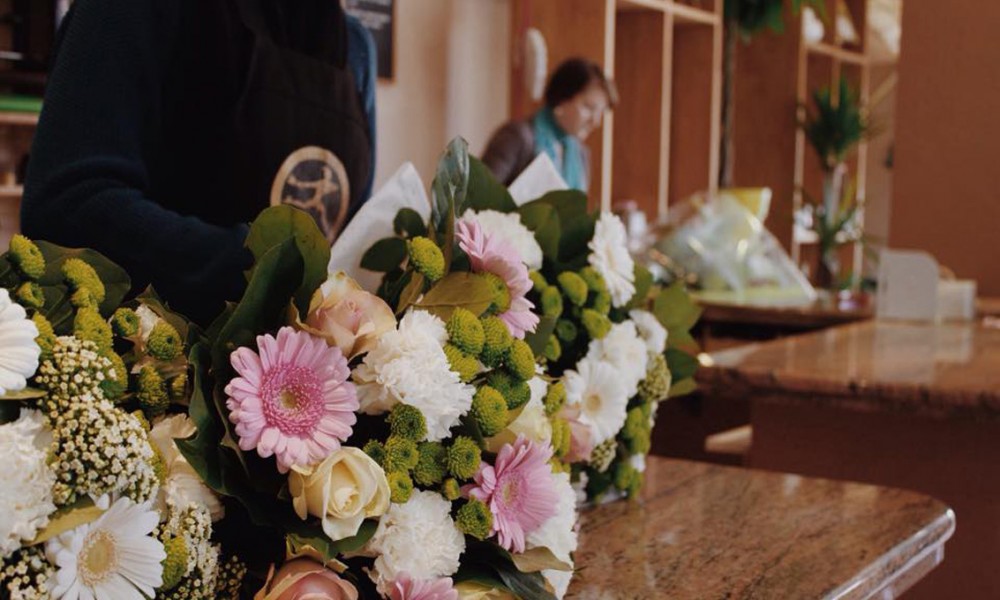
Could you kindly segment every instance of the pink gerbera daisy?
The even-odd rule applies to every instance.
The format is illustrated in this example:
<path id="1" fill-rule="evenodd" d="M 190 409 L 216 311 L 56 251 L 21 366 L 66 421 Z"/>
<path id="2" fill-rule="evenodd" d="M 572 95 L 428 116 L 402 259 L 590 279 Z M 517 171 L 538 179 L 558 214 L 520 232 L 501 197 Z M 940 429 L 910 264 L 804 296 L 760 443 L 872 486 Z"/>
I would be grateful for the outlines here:
<path id="1" fill-rule="evenodd" d="M 290 327 L 282 327 L 276 337 L 269 335 L 257 336 L 258 353 L 246 347 L 237 348 L 230 356 L 231 363 L 238 375 L 226 385 L 227 405 L 242 450 L 248 451 L 255 448 L 261 457 L 276 456 L 279 472 L 285 473 L 294 465 L 306 466 L 320 462 L 340 447 L 340 442 L 348 440 L 356 420 L 355 412 L 359 407 L 354 385 L 347 381 L 350 371 L 340 348 L 331 347 L 322 339 Z"/>
<path id="2" fill-rule="evenodd" d="M 392 583 L 388 595 L 390 600 L 458 600 L 458 593 L 453 586 L 452 578 L 441 578 L 425 580 L 412 579 L 407 572 L 402 572 Z"/>
<path id="3" fill-rule="evenodd" d="M 493 515 L 493 532 L 498 533 L 498 543 L 508 550 L 519 553 L 525 551 L 525 537 L 533 532 L 557 512 L 558 493 L 553 483 L 549 461 L 553 455 L 550 446 L 536 444 L 519 435 L 515 443 L 504 445 L 496 457 L 495 467 L 483 462 L 474 477 L 475 484 L 468 487 L 467 492 L 469 496 L 480 500 L 489 506 Z"/>
<path id="4" fill-rule="evenodd" d="M 478 222 L 470 219 L 457 221 L 456 236 L 461 248 L 469 257 L 472 270 L 477 273 L 491 273 L 502 279 L 507 286 L 510 298 L 509 308 L 499 315 L 512 335 L 519 339 L 523 339 L 526 332 L 534 332 L 540 318 L 531 311 L 535 305 L 524 297 L 533 288 L 527 269 L 518 252 L 513 246 L 486 233 Z"/>

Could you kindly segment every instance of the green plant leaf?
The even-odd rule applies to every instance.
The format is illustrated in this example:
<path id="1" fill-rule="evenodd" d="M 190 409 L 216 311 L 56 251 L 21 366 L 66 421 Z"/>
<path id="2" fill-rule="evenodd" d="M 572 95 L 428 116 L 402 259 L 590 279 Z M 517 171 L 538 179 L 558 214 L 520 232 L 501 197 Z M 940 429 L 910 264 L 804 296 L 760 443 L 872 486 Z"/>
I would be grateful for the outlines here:
<path id="1" fill-rule="evenodd" d="M 41 312 L 54 323 L 52 312 L 56 305 L 49 302 L 58 303 L 65 298 L 66 288 L 61 270 L 64 263 L 71 258 L 78 258 L 89 264 L 95 271 L 105 286 L 105 298 L 99 307 L 102 315 L 109 316 L 120 304 L 131 288 L 131 281 L 124 269 L 94 250 L 86 249 L 70 249 L 43 241 L 35 241 L 46 261 L 46 271 L 38 281 L 46 294 L 46 304 Z"/>
<path id="2" fill-rule="evenodd" d="M 45 391 L 40 389 L 28 387 L 18 391 L 9 391 L 2 395 L 0 395 L 0 402 L 7 401 L 13 401 L 17 402 L 37 399 L 45 397 L 47 395 Z"/>
<path id="3" fill-rule="evenodd" d="M 534 332 L 529 332 L 525 334 L 525 341 L 529 346 L 536 357 L 541 356 L 550 337 L 555 330 L 557 319 L 550 317 L 542 316 Z"/>
<path id="4" fill-rule="evenodd" d="M 439 162 L 432 186 L 432 209 L 431 224 L 437 236 L 436 240 L 444 253 L 446 267 L 450 267 L 454 243 L 455 218 L 464 210 L 467 196 L 469 177 L 469 162 L 468 143 L 463 139 L 457 136 L 449 144 Z"/>
<path id="5" fill-rule="evenodd" d="M 493 300 L 493 289 L 485 279 L 468 272 L 455 272 L 447 275 L 433 286 L 415 306 L 434 314 L 446 322 L 454 309 L 458 307 L 464 308 L 472 312 L 476 315 L 480 315 L 489 307 Z"/>
<path id="6" fill-rule="evenodd" d="M 466 550 L 456 581 L 474 581 L 508 591 L 518 598 L 530 598 L 534 600 L 555 600 L 555 596 L 546 588 L 545 581 L 540 573 L 526 573 L 519 570 L 513 560 L 511 554 L 493 542 L 474 541 L 467 537 Z M 495 585 L 498 580 L 502 585 Z"/>
<path id="7" fill-rule="evenodd" d="M 546 569 L 550 569 L 564 571 L 573 571 L 572 565 L 556 558 L 550 549 L 542 546 L 538 546 L 519 554 L 512 554 L 511 557 L 515 565 L 521 572 L 528 573 L 541 571 Z"/>
<path id="8" fill-rule="evenodd" d="M 288 542 L 294 550 L 298 551 L 306 547 L 311 547 L 318 551 L 326 561 L 335 560 L 339 554 L 358 551 L 369 541 L 376 531 L 378 523 L 376 520 L 366 519 L 362 523 L 357 534 L 348 538 L 332 542 L 325 534 L 316 535 L 294 534 L 288 535 Z"/>
<path id="9" fill-rule="evenodd" d="M 51 517 L 47 526 L 36 534 L 34 539 L 30 542 L 30 546 L 41 544 L 61 534 L 72 530 L 82 525 L 95 521 L 105 512 L 101 509 L 96 507 L 90 499 L 86 498 L 71 506 L 59 510 Z"/>
<path id="10" fill-rule="evenodd" d="M 403 262 L 407 255 L 406 241 L 397 237 L 380 239 L 366 251 L 361 260 L 360 266 L 371 271 L 386 273 L 398 267 Z"/>
<path id="11" fill-rule="evenodd" d="M 297 305 L 301 312 L 306 312 L 313 293 L 326 279 L 330 255 L 329 242 L 322 233 L 314 220 L 308 213 L 287 205 L 271 206 L 261 212 L 251 225 L 246 244 L 258 262 L 268 251 L 292 238 L 304 263 L 301 284 L 295 294 Z"/>
<path id="12" fill-rule="evenodd" d="M 665 355 L 672 379 L 675 385 L 693 377 L 699 368 L 699 363 L 696 357 L 677 348 L 668 348 Z"/>
<path id="13" fill-rule="evenodd" d="M 661 291 L 654 301 L 653 312 L 662 325 L 668 330 L 668 346 L 677 348 L 681 340 L 690 339 L 689 333 L 700 317 L 702 310 L 693 300 L 686 290 L 683 283 L 679 281 Z"/>
<path id="14" fill-rule="evenodd" d="M 425 281 L 425 276 L 419 273 L 414 273 L 411 277 L 410 281 L 402 291 L 400 295 L 398 306 L 395 312 L 397 316 L 403 314 L 409 306 L 416 302 L 422 293 Z"/>
<path id="15" fill-rule="evenodd" d="M 507 188 L 498 182 L 486 165 L 474 157 L 469 156 L 469 176 L 465 207 L 476 211 L 493 210 L 505 213 L 513 212 L 518 208 Z M 457 212 L 456 216 L 460 217 L 462 213 Z"/>
<path id="16" fill-rule="evenodd" d="M 427 235 L 427 226 L 420 214 L 411 208 L 401 208 L 394 219 L 394 230 L 396 234 L 407 239 L 415 237 Z"/>
<path id="17" fill-rule="evenodd" d="M 687 378 L 673 383 L 669 391 L 668 398 L 677 398 L 697 391 L 698 385 L 694 378 Z"/>
<path id="18" fill-rule="evenodd" d="M 552 205 L 544 202 L 535 201 L 524 205 L 518 209 L 523 224 L 534 233 L 535 238 L 543 252 L 544 257 L 552 261 L 558 260 L 559 244 L 561 233 L 561 228 L 558 211 Z"/>
<path id="19" fill-rule="evenodd" d="M 186 439 L 176 440 L 177 448 L 206 484 L 214 490 L 221 492 L 223 488 L 223 482 L 217 448 L 223 434 L 214 410 L 207 404 L 205 387 L 209 356 L 209 349 L 205 343 L 199 341 L 191 350 L 188 357 L 192 372 L 192 393 L 189 403 L 188 414 L 196 428 L 196 432 Z"/>

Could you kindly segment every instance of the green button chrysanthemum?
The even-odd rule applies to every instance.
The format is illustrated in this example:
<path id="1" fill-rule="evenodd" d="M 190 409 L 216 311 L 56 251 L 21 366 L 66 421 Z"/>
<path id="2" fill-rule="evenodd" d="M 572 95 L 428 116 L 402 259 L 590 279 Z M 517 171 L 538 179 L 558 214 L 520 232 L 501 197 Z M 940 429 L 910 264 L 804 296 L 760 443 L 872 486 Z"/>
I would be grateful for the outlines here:
<path id="1" fill-rule="evenodd" d="M 461 487 L 457 480 L 453 478 L 448 478 L 443 483 L 441 487 L 441 493 L 448 501 L 454 501 L 461 497 Z"/>
<path id="2" fill-rule="evenodd" d="M 82 289 L 88 290 L 98 304 L 104 302 L 106 291 L 103 283 L 93 267 L 81 259 L 77 258 L 71 258 L 66 260 L 62 267 L 62 273 L 64 278 L 72 290 L 75 291 Z"/>
<path id="3" fill-rule="evenodd" d="M 146 365 L 140 370 L 137 381 L 137 391 L 136 396 L 144 412 L 151 417 L 164 413 L 169 404 L 169 397 L 163 379 L 156 369 L 150 365 Z"/>
<path id="4" fill-rule="evenodd" d="M 399 403 L 390 412 L 388 419 L 392 436 L 398 437 L 414 441 L 420 441 L 426 436 L 427 432 L 426 420 L 420 410 L 407 404 Z"/>
<path id="5" fill-rule="evenodd" d="M 423 486 L 432 486 L 441 483 L 447 474 L 447 450 L 440 442 L 424 442 L 418 445 L 418 451 L 419 457 L 417 465 L 413 470 L 413 478 L 416 483 Z"/>
<path id="6" fill-rule="evenodd" d="M 53 327 L 46 317 L 36 312 L 31 318 L 38 330 L 39 334 L 35 339 L 41 350 L 41 360 L 51 356 L 53 348 L 56 342 L 56 335 Z"/>
<path id="7" fill-rule="evenodd" d="M 475 314 L 464 308 L 459 307 L 454 310 L 446 323 L 446 329 L 451 343 L 467 354 L 478 355 L 482 350 L 485 339 L 485 335 L 482 324 Z"/>
<path id="8" fill-rule="evenodd" d="M 470 413 L 483 435 L 489 437 L 497 434 L 507 425 L 508 415 L 508 409 L 506 401 L 499 391 L 487 385 L 479 388 L 474 396 Z"/>
<path id="9" fill-rule="evenodd" d="M 416 271 L 432 282 L 439 280 L 445 273 L 445 260 L 440 248 L 431 240 L 425 237 L 415 237 L 407 241 L 407 246 L 410 262 Z"/>
<path id="10" fill-rule="evenodd" d="M 497 390 L 503 397 L 506 401 L 509 410 L 515 410 L 525 405 L 530 399 L 530 388 L 527 382 L 521 380 L 509 372 L 502 370 L 494 370 L 487 377 L 487 384 Z"/>
<path id="11" fill-rule="evenodd" d="M 457 436 L 454 440 L 452 446 L 448 448 L 447 464 L 449 473 L 457 479 L 462 480 L 471 478 L 477 472 L 481 459 L 481 450 L 474 440 L 465 436 Z"/>
<path id="12" fill-rule="evenodd" d="M 18 303 L 27 308 L 36 309 L 41 309 L 45 303 L 45 297 L 42 288 L 36 283 L 31 280 L 20 285 L 15 292 L 15 298 Z"/>
<path id="13" fill-rule="evenodd" d="M 39 279 L 44 275 L 46 267 L 46 263 L 43 255 L 37 245 L 25 236 L 16 233 L 12 238 L 9 244 L 9 256 L 14 267 L 25 277 L 35 280 Z"/>
<path id="14" fill-rule="evenodd" d="M 112 316 L 111 323 L 112 328 L 115 334 L 121 337 L 132 337 L 138 333 L 140 326 L 140 319 L 138 315 L 133 309 L 122 307 L 116 310 Z"/>
<path id="15" fill-rule="evenodd" d="M 574 323 L 567 319 L 559 319 L 556 324 L 556 335 L 563 343 L 571 343 L 578 337 L 578 329 Z"/>
<path id="16" fill-rule="evenodd" d="M 472 356 L 467 355 L 457 347 L 449 343 L 444 346 L 444 351 L 445 355 L 448 360 L 450 369 L 459 375 L 460 380 L 467 383 L 473 379 L 480 371 L 480 364 L 478 360 Z"/>
<path id="17" fill-rule="evenodd" d="M 487 272 L 479 273 L 479 277 L 485 279 L 493 291 L 493 299 L 489 311 L 496 314 L 504 313 L 510 308 L 511 298 L 510 291 L 505 280 L 495 274 Z"/>
<path id="18" fill-rule="evenodd" d="M 149 354 L 155 358 L 165 361 L 170 361 L 175 359 L 181 355 L 183 348 L 183 343 L 177 330 L 165 320 L 160 319 L 155 324 L 150 333 L 146 344 Z"/>
<path id="19" fill-rule="evenodd" d="M 566 400 L 566 392 L 565 387 L 562 381 L 557 381 L 549 385 L 543 400 L 546 414 L 550 416 L 556 414 L 562 407 Z"/>
<path id="20" fill-rule="evenodd" d="M 384 468 L 388 471 L 408 471 L 416 466 L 419 458 L 416 443 L 412 440 L 396 436 L 390 436 L 385 444 L 385 451 Z"/>
<path id="21" fill-rule="evenodd" d="M 187 573 L 188 559 L 188 551 L 186 541 L 181 537 L 172 537 L 163 541 L 163 546 L 166 556 L 162 562 L 163 567 L 161 592 L 170 590 L 177 586 Z"/>
<path id="22" fill-rule="evenodd" d="M 602 339 L 610 330 L 612 325 L 608 317 L 592 309 L 583 309 L 581 316 L 581 321 L 589 336 L 593 339 Z"/>
<path id="23" fill-rule="evenodd" d="M 86 307 L 78 310 L 73 323 L 73 329 L 74 335 L 80 339 L 94 342 L 102 351 L 110 350 L 112 346 L 113 335 L 110 325 L 106 322 L 95 308 Z"/>
<path id="24" fill-rule="evenodd" d="M 485 540 L 491 534 L 493 522 L 493 517 L 492 513 L 487 505 L 481 501 L 476 499 L 471 499 L 458 510 L 455 523 L 462 532 L 475 538 L 481 540 Z"/>
<path id="25" fill-rule="evenodd" d="M 542 274 L 538 271 L 529 271 L 529 277 L 533 285 L 533 289 L 538 292 L 542 292 L 550 286 Z"/>
<path id="26" fill-rule="evenodd" d="M 506 366 L 515 376 L 524 381 L 530 380 L 535 374 L 535 356 L 529 345 L 524 340 L 514 339 L 510 348 L 505 362 Z"/>
<path id="27" fill-rule="evenodd" d="M 571 303 L 577 306 L 581 306 L 587 301 L 588 289 L 586 282 L 578 275 L 572 272 L 563 272 L 558 275 L 557 280 L 560 287 L 567 298 Z"/>
<path id="28" fill-rule="evenodd" d="M 390 500 L 392 503 L 401 504 L 405 503 L 409 500 L 414 488 L 412 478 L 405 472 L 390 472 L 387 476 L 390 492 Z"/>
<path id="29" fill-rule="evenodd" d="M 554 318 L 559 318 L 562 314 L 564 309 L 562 295 L 558 289 L 554 287 L 547 287 L 541 294 L 541 303 L 543 316 Z"/>
<path id="30" fill-rule="evenodd" d="M 363 446 L 362 451 L 377 463 L 384 468 L 386 459 L 386 452 L 384 444 L 377 440 L 370 440 Z"/>
<path id="31" fill-rule="evenodd" d="M 562 347 L 557 336 L 553 334 L 548 337 L 543 353 L 544 358 L 552 362 L 556 362 L 561 358 L 562 352 Z"/>
<path id="32" fill-rule="evenodd" d="M 513 339 L 505 323 L 499 317 L 489 316 L 481 319 L 484 333 L 484 343 L 480 358 L 485 365 L 492 368 L 500 365 L 512 343 Z"/>
<path id="33" fill-rule="evenodd" d="M 607 288 L 606 283 L 602 275 L 592 266 L 587 266 L 580 270 L 579 275 L 585 282 L 589 290 L 595 292 L 606 292 Z"/>

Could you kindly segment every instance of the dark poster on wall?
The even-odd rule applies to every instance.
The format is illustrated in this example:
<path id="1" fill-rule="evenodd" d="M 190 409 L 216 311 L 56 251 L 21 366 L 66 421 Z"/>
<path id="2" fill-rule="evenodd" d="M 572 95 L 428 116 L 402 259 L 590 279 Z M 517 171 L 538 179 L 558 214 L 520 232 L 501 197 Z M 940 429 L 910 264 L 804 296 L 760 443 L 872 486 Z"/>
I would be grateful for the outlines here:
<path id="1" fill-rule="evenodd" d="M 377 73 L 379 78 L 393 78 L 393 22 L 394 0 L 346 0 L 346 11 L 357 18 L 373 36 L 377 52 Z"/>

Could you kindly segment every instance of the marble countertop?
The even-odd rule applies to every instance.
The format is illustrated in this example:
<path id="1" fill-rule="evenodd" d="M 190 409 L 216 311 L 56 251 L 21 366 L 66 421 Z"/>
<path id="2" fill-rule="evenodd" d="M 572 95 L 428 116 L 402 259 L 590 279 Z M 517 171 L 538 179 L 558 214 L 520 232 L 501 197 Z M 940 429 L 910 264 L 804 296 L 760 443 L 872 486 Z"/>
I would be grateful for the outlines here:
<path id="1" fill-rule="evenodd" d="M 943 557 L 943 545 L 955 529 L 953 511 L 935 499 L 909 491 L 668 459 L 650 457 L 642 499 L 637 502 L 615 502 L 583 512 L 580 546 L 575 557 L 578 570 L 567 597 L 579 600 L 730 599 L 768 598 L 805 600 L 871 598 L 888 589 L 899 592 L 928 573 Z"/>
<path id="2" fill-rule="evenodd" d="M 709 393 L 779 393 L 798 396 L 803 402 L 818 401 L 840 404 L 851 409 L 910 412 L 939 417 L 1000 418 L 1000 327 L 975 323 L 942 325 L 869 321 L 726 350 L 710 355 L 710 365 L 698 371 L 698 379 Z"/>

